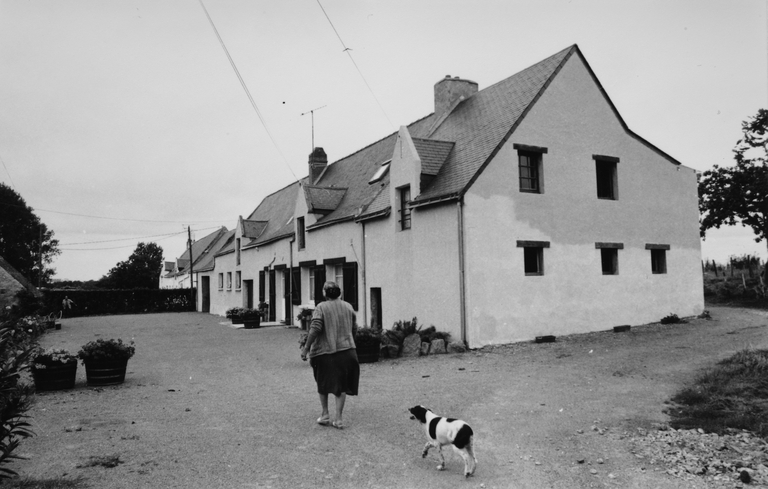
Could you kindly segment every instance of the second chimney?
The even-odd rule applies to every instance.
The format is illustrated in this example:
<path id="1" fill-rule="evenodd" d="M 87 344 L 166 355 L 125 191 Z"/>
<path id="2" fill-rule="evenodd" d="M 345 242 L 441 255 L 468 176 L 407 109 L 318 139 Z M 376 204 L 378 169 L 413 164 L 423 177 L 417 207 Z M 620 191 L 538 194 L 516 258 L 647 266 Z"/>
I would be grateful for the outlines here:
<path id="1" fill-rule="evenodd" d="M 439 118 L 452 109 L 457 101 L 462 97 L 466 99 L 478 92 L 478 84 L 472 81 L 446 75 L 446 77 L 438 82 L 434 86 L 434 94 L 435 116 Z"/>
<path id="2" fill-rule="evenodd" d="M 320 176 L 326 167 L 327 165 L 327 156 L 322 147 L 316 147 L 309 156 L 309 175 L 310 185 L 316 184 Z"/>

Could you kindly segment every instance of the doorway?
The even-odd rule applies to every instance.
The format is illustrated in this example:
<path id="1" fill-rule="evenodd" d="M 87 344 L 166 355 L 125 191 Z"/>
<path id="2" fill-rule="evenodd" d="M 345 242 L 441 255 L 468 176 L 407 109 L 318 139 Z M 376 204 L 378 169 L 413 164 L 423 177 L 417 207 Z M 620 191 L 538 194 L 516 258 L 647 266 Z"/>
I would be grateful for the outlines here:
<path id="1" fill-rule="evenodd" d="M 201 308 L 201 312 L 210 313 L 210 276 L 202 276 L 201 288 L 202 300 Z"/>
<path id="2" fill-rule="evenodd" d="M 243 286 L 245 290 L 245 307 L 252 309 L 254 308 L 254 297 L 253 286 L 254 280 L 243 280 Z"/>

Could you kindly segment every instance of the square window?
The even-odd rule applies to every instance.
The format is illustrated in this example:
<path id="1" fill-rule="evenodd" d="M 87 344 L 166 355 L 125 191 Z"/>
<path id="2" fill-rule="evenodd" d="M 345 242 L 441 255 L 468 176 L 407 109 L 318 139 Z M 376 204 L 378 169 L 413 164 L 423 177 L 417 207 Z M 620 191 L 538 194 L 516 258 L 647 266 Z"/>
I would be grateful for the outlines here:
<path id="1" fill-rule="evenodd" d="M 537 193 L 541 193 L 540 171 L 541 163 L 541 153 L 522 151 L 518 151 L 519 163 L 519 188 L 521 192 Z"/>
<path id="2" fill-rule="evenodd" d="M 400 230 L 406 230 L 411 229 L 411 209 L 407 205 L 410 200 L 410 186 L 406 186 L 398 189 L 399 199 L 398 206 Z"/>
<path id="3" fill-rule="evenodd" d="M 601 255 L 602 271 L 603 275 L 618 275 L 618 249 L 614 248 L 600 248 Z"/>
<path id="4" fill-rule="evenodd" d="M 543 275 L 543 247 L 524 247 L 524 263 L 525 275 Z"/>
<path id="5" fill-rule="evenodd" d="M 600 199 L 613 200 L 617 200 L 618 196 L 617 187 L 617 166 L 615 162 L 600 160 L 595 160 L 596 168 L 597 197 Z"/>
<path id="6" fill-rule="evenodd" d="M 651 256 L 652 274 L 667 274 L 666 257 L 666 250 L 662 249 L 651 249 Z"/>

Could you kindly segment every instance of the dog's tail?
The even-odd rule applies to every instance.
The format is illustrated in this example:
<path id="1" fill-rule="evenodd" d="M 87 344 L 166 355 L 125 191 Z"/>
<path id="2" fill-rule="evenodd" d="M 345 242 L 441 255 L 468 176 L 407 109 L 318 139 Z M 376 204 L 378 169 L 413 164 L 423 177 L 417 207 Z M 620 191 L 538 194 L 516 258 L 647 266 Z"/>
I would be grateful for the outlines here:
<path id="1" fill-rule="evenodd" d="M 473 431 L 469 425 L 465 424 L 458 431 L 453 443 L 458 449 L 464 449 L 467 445 L 471 444 L 473 433 Z"/>

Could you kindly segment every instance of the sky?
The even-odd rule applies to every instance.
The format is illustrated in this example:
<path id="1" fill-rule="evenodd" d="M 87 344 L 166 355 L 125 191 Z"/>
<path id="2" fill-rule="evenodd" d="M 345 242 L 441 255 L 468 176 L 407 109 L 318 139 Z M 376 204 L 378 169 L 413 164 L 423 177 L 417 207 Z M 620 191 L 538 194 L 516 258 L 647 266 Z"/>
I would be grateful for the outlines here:
<path id="1" fill-rule="evenodd" d="M 305 176 L 312 145 L 323 147 L 332 163 L 433 112 L 433 85 L 447 75 L 459 76 L 487 87 L 573 44 L 577 44 L 629 128 L 687 166 L 700 171 L 733 164 L 733 147 L 741 135 L 741 122 L 768 105 L 768 3 L 764 0 L 318 0 L 5 0 L 0 2 L 0 181 L 14 188 L 56 236 L 62 253 L 53 262 L 57 280 L 98 280 L 120 261 L 127 260 L 139 242 L 157 242 L 169 262 L 184 253 L 188 228 L 196 240 L 223 226 L 233 229 L 239 216 L 247 217 L 264 197 Z M 724 261 L 731 255 L 758 254 L 766 259 L 766 243 L 756 243 L 751 230 L 739 227 L 711 231 L 702 245 L 702 258 Z"/>

